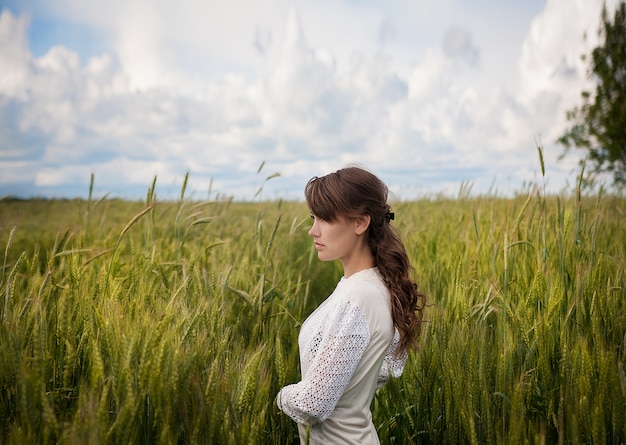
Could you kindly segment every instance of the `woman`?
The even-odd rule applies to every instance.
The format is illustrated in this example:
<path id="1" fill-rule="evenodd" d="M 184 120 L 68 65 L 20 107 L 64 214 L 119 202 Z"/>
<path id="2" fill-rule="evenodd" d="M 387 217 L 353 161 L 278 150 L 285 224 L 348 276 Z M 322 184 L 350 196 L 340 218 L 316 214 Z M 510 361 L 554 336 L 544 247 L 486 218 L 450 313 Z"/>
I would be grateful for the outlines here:
<path id="1" fill-rule="evenodd" d="M 386 383 L 390 375 L 400 377 L 409 351 L 417 346 L 425 298 L 409 275 L 412 269 L 402 242 L 390 222 L 394 217 L 387 202 L 387 186 L 373 174 L 359 167 L 348 167 L 323 177 L 311 179 L 306 185 L 305 196 L 314 223 L 309 231 L 321 261 L 341 260 L 344 274 L 334 291 L 303 323 L 299 336 L 300 359 L 302 378 L 300 382 L 282 388 L 276 398 L 278 408 L 298 423 L 301 443 L 340 444 L 378 444 L 379 440 L 372 421 L 370 406 L 376 389 Z"/>

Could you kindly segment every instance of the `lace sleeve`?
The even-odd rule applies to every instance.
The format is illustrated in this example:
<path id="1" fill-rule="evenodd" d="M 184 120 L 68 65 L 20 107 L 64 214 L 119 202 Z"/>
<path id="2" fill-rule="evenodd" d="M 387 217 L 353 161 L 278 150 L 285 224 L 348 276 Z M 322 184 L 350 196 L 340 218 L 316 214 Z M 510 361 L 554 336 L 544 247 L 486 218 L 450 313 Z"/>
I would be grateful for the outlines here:
<path id="1" fill-rule="evenodd" d="M 389 381 L 390 377 L 398 378 L 402 375 L 403 369 L 407 359 L 407 354 L 405 353 L 398 355 L 396 352 L 400 344 L 400 336 L 398 330 L 395 329 L 393 340 L 388 349 L 380 370 L 377 384 L 377 388 L 381 388 L 383 386 Z"/>
<path id="2" fill-rule="evenodd" d="M 342 302 L 333 316 L 326 330 L 312 341 L 311 347 L 313 356 L 310 364 L 304 373 L 302 380 L 298 383 L 286 386 L 278 393 L 277 400 L 278 407 L 296 422 L 309 425 L 326 420 L 332 413 L 338 401 L 348 385 L 365 349 L 370 340 L 367 322 L 360 308 L 348 302 Z"/>

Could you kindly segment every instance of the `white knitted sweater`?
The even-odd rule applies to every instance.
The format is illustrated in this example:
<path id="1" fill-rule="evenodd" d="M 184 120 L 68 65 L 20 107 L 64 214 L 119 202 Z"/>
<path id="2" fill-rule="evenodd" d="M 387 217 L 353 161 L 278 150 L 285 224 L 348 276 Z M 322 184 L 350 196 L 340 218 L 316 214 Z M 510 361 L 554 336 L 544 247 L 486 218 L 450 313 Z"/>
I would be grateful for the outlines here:
<path id="1" fill-rule="evenodd" d="M 283 387 L 277 397 L 278 407 L 298 423 L 302 444 L 310 437 L 310 443 L 378 444 L 378 438 L 371 419 L 370 406 L 376 389 L 387 382 L 390 375 L 397 377 L 401 375 L 407 355 L 397 357 L 394 353 L 399 343 L 399 335 L 392 322 L 389 293 L 377 268 L 362 270 L 348 278 L 342 278 L 334 291 L 303 323 L 299 336 L 300 359 L 302 378 L 301 382 Z"/>

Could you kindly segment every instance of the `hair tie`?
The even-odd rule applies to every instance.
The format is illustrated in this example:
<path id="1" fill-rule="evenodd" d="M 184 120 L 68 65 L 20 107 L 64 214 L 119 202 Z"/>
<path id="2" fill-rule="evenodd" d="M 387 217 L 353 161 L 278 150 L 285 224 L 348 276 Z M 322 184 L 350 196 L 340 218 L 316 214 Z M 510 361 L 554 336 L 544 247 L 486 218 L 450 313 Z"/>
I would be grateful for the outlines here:
<path id="1" fill-rule="evenodd" d="M 392 212 L 387 212 L 385 215 L 385 219 L 388 224 L 390 221 L 395 219 L 395 214 Z"/>

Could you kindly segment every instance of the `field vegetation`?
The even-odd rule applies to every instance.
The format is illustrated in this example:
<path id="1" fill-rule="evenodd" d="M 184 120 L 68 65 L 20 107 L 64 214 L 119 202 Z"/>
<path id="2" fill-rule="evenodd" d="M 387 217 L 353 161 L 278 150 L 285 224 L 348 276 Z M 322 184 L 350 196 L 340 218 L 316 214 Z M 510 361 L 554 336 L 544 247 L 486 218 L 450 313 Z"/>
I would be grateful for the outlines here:
<path id="1" fill-rule="evenodd" d="M 194 444 L 297 444 L 296 424 L 277 410 L 273 399 L 281 386 L 299 380 L 297 337 L 300 323 L 332 290 L 342 271 L 338 263 L 319 263 L 307 232 L 310 217 L 304 203 L 275 201 L 239 202 L 219 196 L 203 201 L 186 199 L 184 185 L 177 201 L 158 201 L 153 183 L 141 203 L 113 199 L 0 201 L 0 443 L 121 444 L 125 443 Z M 403 236 L 420 285 L 429 298 L 420 351 L 411 355 L 404 374 L 378 392 L 371 407 L 382 443 L 498 443 L 626 443 L 626 199 L 597 192 L 587 196 L 579 189 L 561 196 L 545 196 L 539 187 L 531 186 L 514 198 L 487 196 L 394 201 L 395 223 Z"/>

